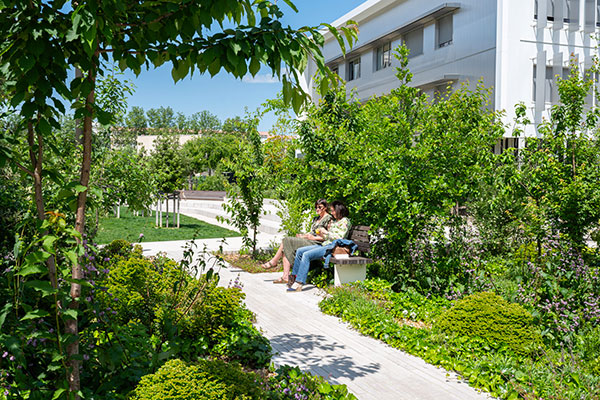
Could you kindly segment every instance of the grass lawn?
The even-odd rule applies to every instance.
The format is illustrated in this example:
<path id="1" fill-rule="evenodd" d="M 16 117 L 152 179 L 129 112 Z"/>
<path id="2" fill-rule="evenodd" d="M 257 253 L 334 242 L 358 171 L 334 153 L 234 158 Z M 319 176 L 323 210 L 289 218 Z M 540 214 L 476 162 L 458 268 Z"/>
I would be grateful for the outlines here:
<path id="1" fill-rule="evenodd" d="M 164 228 L 165 220 L 165 214 L 163 214 L 163 228 L 159 228 L 155 226 L 155 216 L 150 217 L 134 216 L 126 207 L 122 207 L 121 210 L 120 218 L 110 217 L 100 218 L 98 231 L 95 242 L 99 244 L 105 244 L 117 239 L 123 239 L 135 243 L 139 241 L 140 234 L 144 235 L 143 242 L 182 240 L 192 239 L 195 233 L 197 239 L 218 238 L 240 236 L 239 233 L 227 229 L 212 225 L 196 219 L 184 215 L 180 215 L 180 228 Z M 170 227 L 172 222 L 171 216 Z"/>

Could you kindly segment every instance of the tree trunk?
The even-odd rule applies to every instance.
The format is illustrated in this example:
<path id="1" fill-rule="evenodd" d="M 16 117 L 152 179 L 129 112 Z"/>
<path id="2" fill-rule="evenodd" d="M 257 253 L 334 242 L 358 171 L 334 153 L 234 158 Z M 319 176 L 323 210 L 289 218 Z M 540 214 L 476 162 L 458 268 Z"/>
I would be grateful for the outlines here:
<path id="1" fill-rule="evenodd" d="M 45 210 L 42 187 L 43 148 L 43 137 L 39 134 L 35 135 L 33 123 L 30 121 L 27 125 L 29 152 L 32 167 L 34 183 L 34 201 L 36 205 L 37 215 L 39 220 L 42 221 L 45 219 Z M 45 262 L 48 269 L 49 279 L 52 285 L 56 290 L 57 284 L 56 269 L 54 257 L 51 257 Z"/>
<path id="2" fill-rule="evenodd" d="M 85 231 L 85 221 L 86 203 L 90 177 L 92 142 L 92 129 L 94 94 L 93 88 L 88 95 L 85 101 L 86 114 L 84 118 L 82 137 L 82 161 L 80 173 L 80 184 L 87 189 L 78 194 L 76 216 L 75 228 L 82 236 Z M 69 358 L 69 363 L 70 369 L 68 374 L 69 388 L 75 399 L 80 399 L 78 393 L 80 389 L 80 361 L 77 356 L 79 352 L 78 319 L 69 319 L 65 321 L 65 333 L 75 336 L 75 340 L 67 346 L 67 354 Z M 75 310 L 79 310 L 79 299 L 81 295 L 81 283 L 72 282 L 70 292 L 71 300 L 69 307 Z M 80 262 L 72 266 L 72 278 L 80 281 L 83 277 L 82 267 Z M 95 86 L 96 74 L 96 67 L 92 67 L 86 78 L 94 89 Z"/>

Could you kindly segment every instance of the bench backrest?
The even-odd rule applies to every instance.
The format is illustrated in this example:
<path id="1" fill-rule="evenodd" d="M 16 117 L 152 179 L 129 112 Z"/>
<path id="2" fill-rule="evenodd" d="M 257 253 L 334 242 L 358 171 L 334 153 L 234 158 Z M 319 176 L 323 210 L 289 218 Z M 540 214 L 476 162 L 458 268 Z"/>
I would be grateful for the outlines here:
<path id="1" fill-rule="evenodd" d="M 371 248 L 370 245 L 370 241 L 368 232 L 369 230 L 369 226 L 364 226 L 358 225 L 352 227 L 350 232 L 349 239 L 353 241 L 358 247 L 358 251 L 365 253 L 369 253 Z"/>

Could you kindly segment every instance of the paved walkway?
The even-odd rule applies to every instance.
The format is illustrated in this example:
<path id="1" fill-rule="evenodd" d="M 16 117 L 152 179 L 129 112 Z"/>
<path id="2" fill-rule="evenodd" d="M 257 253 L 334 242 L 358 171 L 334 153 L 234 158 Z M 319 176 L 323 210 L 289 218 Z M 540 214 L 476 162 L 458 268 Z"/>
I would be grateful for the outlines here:
<path id="1" fill-rule="evenodd" d="M 337 318 L 322 314 L 317 307 L 323 293 L 319 289 L 309 286 L 299 293 L 287 293 L 284 285 L 275 285 L 271 282 L 278 277 L 278 273 L 251 274 L 231 267 L 220 271 L 222 284 L 226 285 L 239 275 L 246 297 L 246 304 L 257 316 L 257 324 L 271 342 L 274 351 L 273 362 L 278 365 L 283 364 L 295 365 L 326 378 L 331 382 L 344 384 L 361 400 L 414 399 L 440 400 L 451 399 L 461 400 L 490 399 L 488 395 L 480 393 L 459 380 L 456 375 L 428 364 L 418 358 L 392 348 L 376 340 L 361 335 Z M 143 244 L 144 253 L 148 255 L 161 251 L 176 259 L 181 259 L 183 242 L 156 242 Z M 241 245 L 240 238 L 230 238 L 226 250 L 237 250 Z M 217 249 L 218 240 L 197 241 L 200 249 L 206 244 L 208 249 Z M 264 246 L 275 238 L 271 235 L 262 235 L 258 241 Z"/>

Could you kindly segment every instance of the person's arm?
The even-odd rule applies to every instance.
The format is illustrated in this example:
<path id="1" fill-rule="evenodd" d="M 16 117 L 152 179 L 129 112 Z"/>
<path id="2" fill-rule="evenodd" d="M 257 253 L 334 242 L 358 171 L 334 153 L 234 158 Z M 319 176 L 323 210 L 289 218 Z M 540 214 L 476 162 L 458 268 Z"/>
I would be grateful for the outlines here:
<path id="1" fill-rule="evenodd" d="M 350 222 L 348 218 L 342 218 L 341 220 L 333 222 L 329 230 L 324 233 L 325 239 L 333 241 L 333 240 L 345 238 L 350 230 L 351 226 Z"/>

